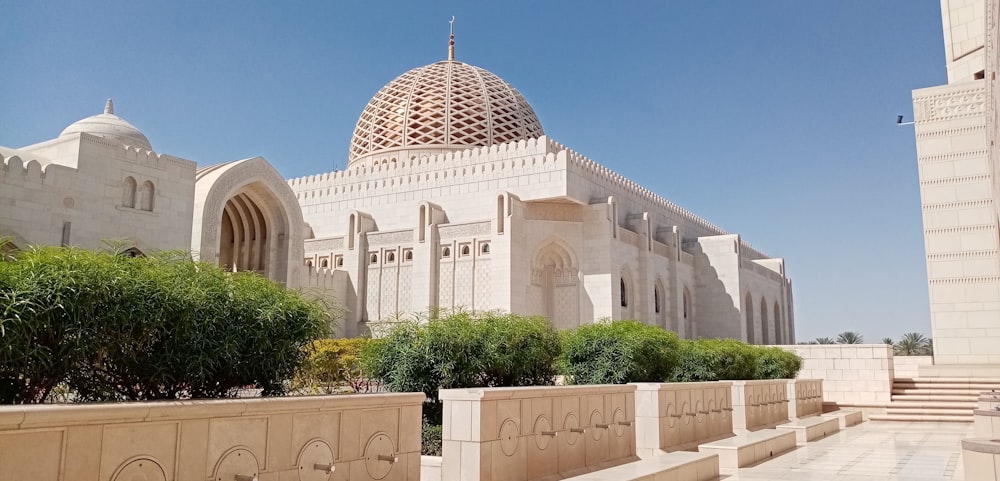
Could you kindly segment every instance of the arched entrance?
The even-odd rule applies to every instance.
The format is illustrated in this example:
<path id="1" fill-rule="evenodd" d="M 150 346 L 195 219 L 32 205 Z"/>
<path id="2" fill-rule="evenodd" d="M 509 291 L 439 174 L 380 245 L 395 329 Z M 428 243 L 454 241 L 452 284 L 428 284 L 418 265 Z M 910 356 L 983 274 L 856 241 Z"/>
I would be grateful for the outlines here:
<path id="1" fill-rule="evenodd" d="M 302 215 L 294 194 L 278 173 L 263 158 L 251 159 L 199 169 L 196 178 L 196 206 L 201 205 L 202 209 L 196 209 L 192 232 L 192 246 L 202 261 L 215 262 L 228 270 L 256 272 L 268 278 L 291 286 L 298 282 L 298 267 L 302 258 L 303 242 Z"/>

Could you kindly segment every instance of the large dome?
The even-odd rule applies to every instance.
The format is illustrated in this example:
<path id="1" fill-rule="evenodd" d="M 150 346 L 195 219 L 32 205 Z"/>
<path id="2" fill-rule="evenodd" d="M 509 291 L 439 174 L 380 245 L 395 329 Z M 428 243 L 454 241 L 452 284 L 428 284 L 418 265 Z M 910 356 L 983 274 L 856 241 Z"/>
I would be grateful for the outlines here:
<path id="1" fill-rule="evenodd" d="M 104 113 L 88 117 L 75 122 L 61 132 L 60 137 L 71 134 L 82 132 L 118 142 L 127 145 L 152 150 L 151 145 L 144 134 L 128 122 L 114 114 L 112 99 L 108 99 L 105 108 Z"/>
<path id="2" fill-rule="evenodd" d="M 508 83 L 489 71 L 454 60 L 448 60 L 413 69 L 401 75 L 379 90 L 366 107 L 359 118 L 350 146 L 349 166 L 362 165 L 369 159 L 393 152 L 421 150 L 435 152 L 461 150 L 538 137 L 545 134 L 534 111 L 522 95 Z"/>

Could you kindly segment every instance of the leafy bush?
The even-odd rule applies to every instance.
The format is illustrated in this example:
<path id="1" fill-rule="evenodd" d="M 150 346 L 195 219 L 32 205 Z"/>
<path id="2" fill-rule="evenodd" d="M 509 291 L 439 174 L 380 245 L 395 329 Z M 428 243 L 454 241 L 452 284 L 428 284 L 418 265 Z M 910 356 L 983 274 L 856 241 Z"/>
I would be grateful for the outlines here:
<path id="1" fill-rule="evenodd" d="M 754 346 L 756 357 L 754 379 L 790 379 L 795 378 L 802 366 L 802 361 L 801 357 L 793 353 L 777 347 L 772 347 Z"/>
<path id="2" fill-rule="evenodd" d="M 743 380 L 754 379 L 756 367 L 755 351 L 753 347 L 745 343 L 730 339 L 700 339 L 682 341 L 680 348 L 680 361 L 678 367 L 671 376 L 671 380 L 681 382 L 715 381 L 720 380 Z"/>
<path id="3" fill-rule="evenodd" d="M 71 248 L 46 247 L 27 250 L 0 264 L 0 403 L 34 403 L 44 401 L 56 385 L 66 385 L 75 401 L 115 401 L 184 398 L 231 397 L 244 387 L 258 388 L 264 396 L 281 394 L 304 358 L 303 346 L 323 333 L 330 321 L 324 308 L 252 272 L 230 273 L 212 264 L 193 262 L 186 253 L 166 253 L 143 259 Z"/>
<path id="4" fill-rule="evenodd" d="M 630 320 L 622 320 L 584 325 L 563 333 L 561 367 L 568 381 L 577 384 L 616 384 L 632 382 L 662 382 L 667 380 L 678 362 L 678 339 L 675 333 L 653 326 Z"/>
<path id="5" fill-rule="evenodd" d="M 422 425 L 421 442 L 421 455 L 432 456 L 442 456 L 442 444 L 443 426 L 439 424 L 430 424 L 425 420 Z"/>
<path id="6" fill-rule="evenodd" d="M 755 346 L 731 339 L 699 339 L 681 341 L 680 352 L 680 363 L 671 376 L 671 381 L 684 382 L 794 378 L 801 367 L 801 358 L 795 354 L 776 347 Z"/>
<path id="7" fill-rule="evenodd" d="M 347 387 L 354 392 L 368 392 L 371 387 L 361 367 L 360 352 L 365 344 L 371 340 L 368 338 L 348 338 L 344 339 L 320 339 L 312 342 L 306 347 L 307 357 L 294 378 L 292 389 L 299 391 L 330 394 Z"/>
<path id="8" fill-rule="evenodd" d="M 390 329 L 386 337 L 373 340 L 362 349 L 362 365 L 374 378 L 379 378 L 391 392 L 424 392 L 428 398 L 425 414 L 431 424 L 440 424 L 438 389 L 472 387 L 551 385 L 555 374 L 555 362 L 559 353 L 559 336 L 547 319 L 492 312 L 475 314 L 460 311 L 422 324 L 417 322 L 400 322 Z"/>

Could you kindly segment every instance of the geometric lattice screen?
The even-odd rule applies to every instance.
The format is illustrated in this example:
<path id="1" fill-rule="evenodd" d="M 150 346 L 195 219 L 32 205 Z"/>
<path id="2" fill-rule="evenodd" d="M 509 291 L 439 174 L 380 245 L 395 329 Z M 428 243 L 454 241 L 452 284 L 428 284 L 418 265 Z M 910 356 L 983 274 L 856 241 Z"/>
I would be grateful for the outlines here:
<path id="1" fill-rule="evenodd" d="M 457 61 L 442 61 L 408 71 L 379 90 L 366 107 L 359 118 L 351 143 L 349 161 L 383 150 L 420 146 L 463 147 L 486 146 L 545 135 L 534 111 L 522 95 L 508 83 L 489 71 Z"/>

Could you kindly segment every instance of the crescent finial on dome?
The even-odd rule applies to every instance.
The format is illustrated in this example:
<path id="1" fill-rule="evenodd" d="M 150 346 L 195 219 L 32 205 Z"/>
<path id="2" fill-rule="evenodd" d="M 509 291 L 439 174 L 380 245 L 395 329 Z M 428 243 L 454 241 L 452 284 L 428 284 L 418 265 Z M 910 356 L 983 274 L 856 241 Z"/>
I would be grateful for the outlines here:
<path id="1" fill-rule="evenodd" d="M 114 107 L 113 102 L 111 98 L 108 98 L 104 109 L 104 113 L 107 114 L 114 114 Z"/>
<path id="2" fill-rule="evenodd" d="M 449 22 L 450 26 L 450 37 L 449 44 L 448 61 L 455 61 L 455 47 L 454 26 L 455 18 L 453 15 Z"/>

